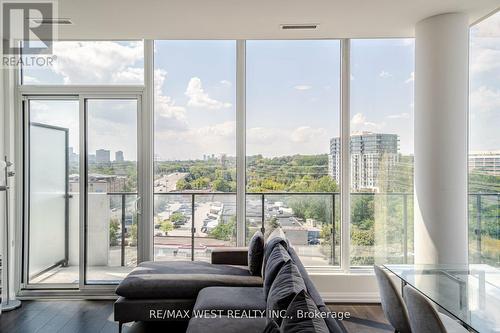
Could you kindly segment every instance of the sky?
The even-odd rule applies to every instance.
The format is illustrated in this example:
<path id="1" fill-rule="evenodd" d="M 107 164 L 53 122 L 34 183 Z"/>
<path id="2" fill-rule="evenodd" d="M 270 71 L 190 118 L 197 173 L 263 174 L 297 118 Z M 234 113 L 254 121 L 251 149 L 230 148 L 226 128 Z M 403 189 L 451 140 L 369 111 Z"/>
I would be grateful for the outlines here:
<path id="1" fill-rule="evenodd" d="M 335 40 L 309 40 L 305 41 L 248 41 L 246 58 L 247 120 L 247 155 L 260 154 L 267 156 L 328 153 L 329 139 L 339 135 L 340 73 L 340 43 Z M 204 154 L 236 154 L 235 111 L 236 41 L 155 41 L 155 76 L 155 155 L 162 160 L 177 160 L 202 158 Z M 351 132 L 366 131 L 398 134 L 400 138 L 400 149 L 403 154 L 413 154 L 413 128 L 414 39 L 373 39 L 369 40 L 351 40 Z M 24 70 L 24 82 L 42 84 L 143 84 L 143 63 L 142 42 L 60 42 L 55 44 L 56 63 L 52 68 Z M 500 12 L 471 29 L 470 76 L 470 150 L 500 150 L 499 128 L 500 120 Z M 124 151 L 125 159 L 135 159 L 137 152 L 136 132 L 137 120 L 128 101 L 116 101 L 112 103 L 94 103 L 89 126 L 89 152 L 101 148 Z M 62 103 L 54 103 L 47 109 L 32 117 L 48 117 L 76 130 L 72 108 Z M 70 136 L 70 145 L 77 147 L 77 132 Z"/>

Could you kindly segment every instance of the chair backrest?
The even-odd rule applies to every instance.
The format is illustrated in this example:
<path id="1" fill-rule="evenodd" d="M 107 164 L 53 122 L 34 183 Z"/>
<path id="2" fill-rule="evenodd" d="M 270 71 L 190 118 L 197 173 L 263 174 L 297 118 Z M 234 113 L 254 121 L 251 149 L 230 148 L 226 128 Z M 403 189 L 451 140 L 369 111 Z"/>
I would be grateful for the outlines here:
<path id="1" fill-rule="evenodd" d="M 405 286 L 403 291 L 409 314 L 410 319 L 411 329 L 416 332 L 448 333 L 440 318 L 439 315 L 429 300 L 419 292 L 410 286 Z"/>
<path id="2" fill-rule="evenodd" d="M 380 267 L 375 265 L 374 269 L 378 284 L 380 293 L 382 308 L 387 319 L 397 332 L 404 333 L 412 333 L 409 316 L 404 302 L 396 287 L 387 272 Z M 417 333 L 421 331 L 413 331 Z"/>

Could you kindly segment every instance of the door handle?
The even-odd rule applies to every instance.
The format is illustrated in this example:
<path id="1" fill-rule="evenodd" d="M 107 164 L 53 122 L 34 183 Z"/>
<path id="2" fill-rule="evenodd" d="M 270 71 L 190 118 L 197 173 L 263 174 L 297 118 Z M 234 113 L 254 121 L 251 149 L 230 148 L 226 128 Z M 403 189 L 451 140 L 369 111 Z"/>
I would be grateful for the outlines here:
<path id="1" fill-rule="evenodd" d="M 142 215 L 142 197 L 138 196 L 136 200 L 135 201 L 135 208 L 136 212 L 138 215 Z"/>

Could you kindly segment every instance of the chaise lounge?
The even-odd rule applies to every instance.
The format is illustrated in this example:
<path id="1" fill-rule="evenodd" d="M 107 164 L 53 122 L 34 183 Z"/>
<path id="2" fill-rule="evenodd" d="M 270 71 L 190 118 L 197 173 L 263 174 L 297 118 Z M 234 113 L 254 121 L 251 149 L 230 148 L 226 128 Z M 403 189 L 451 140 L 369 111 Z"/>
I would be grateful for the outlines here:
<path id="1" fill-rule="evenodd" d="M 289 304 L 299 298 L 321 313 L 328 332 L 342 332 L 337 321 L 328 315 L 329 311 L 307 273 L 298 256 L 281 229 L 275 229 L 265 244 L 261 232 L 256 233 L 252 239 L 249 248 L 235 248 L 217 249 L 212 252 L 211 263 L 175 261 L 169 262 L 145 262 L 138 265 L 120 284 L 115 291 L 119 296 L 114 306 L 115 320 L 119 322 L 120 331 L 123 323 L 134 321 L 156 321 L 189 320 L 187 332 L 191 333 L 204 332 L 215 332 L 219 333 L 240 331 L 251 332 L 262 332 L 270 322 L 279 326 L 282 318 L 270 318 L 271 310 L 286 311 Z M 265 315 L 249 318 L 235 318 L 234 312 L 254 310 Z M 198 315 L 202 313 L 215 313 L 219 315 L 209 318 Z M 260 251 L 255 249 L 260 239 L 262 243 Z"/>

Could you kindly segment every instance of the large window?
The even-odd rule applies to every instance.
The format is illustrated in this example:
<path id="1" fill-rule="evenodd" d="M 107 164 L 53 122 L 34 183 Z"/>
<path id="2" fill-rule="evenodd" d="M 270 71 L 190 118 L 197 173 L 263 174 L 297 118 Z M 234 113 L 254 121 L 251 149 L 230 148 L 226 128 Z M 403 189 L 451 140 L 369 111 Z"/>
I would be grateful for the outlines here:
<path id="1" fill-rule="evenodd" d="M 471 28 L 470 65 L 469 162 L 469 257 L 470 263 L 483 263 L 495 266 L 500 266 L 500 134 L 499 130 L 500 112 L 500 12 L 479 23 Z"/>
<path id="2" fill-rule="evenodd" d="M 225 246 L 236 245 L 236 116 L 235 108 L 236 41 L 155 41 L 154 80 L 154 109 L 155 121 L 154 150 L 155 155 L 154 172 L 154 260 L 210 260 L 210 249 Z"/>
<path id="3" fill-rule="evenodd" d="M 263 223 L 267 234 L 279 225 L 291 241 L 306 266 L 326 266 L 339 264 L 340 207 L 338 174 L 330 163 L 331 139 L 339 136 L 340 102 L 340 42 L 335 40 L 321 41 L 248 41 L 246 48 L 246 88 L 246 142 L 247 210 L 247 234 L 249 238 Z"/>
<path id="4" fill-rule="evenodd" d="M 350 149 L 351 199 L 350 248 L 350 258 L 351 266 L 373 265 L 375 263 L 412 263 L 413 253 L 413 110 L 414 43 L 412 39 L 351 40 L 351 90 L 350 121 L 351 133 L 349 145 Z M 333 161 L 337 166 L 340 160 L 339 151 L 334 149 Z M 341 141 L 337 137 L 331 144 L 337 148 Z"/>
<path id="5" fill-rule="evenodd" d="M 28 286 L 40 284 L 67 287 L 116 283 L 141 260 L 209 260 L 213 248 L 245 245 L 256 230 L 265 230 L 266 236 L 279 226 L 284 230 L 306 267 L 367 267 L 375 263 L 411 263 L 413 259 L 413 116 L 414 41 L 410 39 L 349 40 L 350 68 L 341 66 L 342 40 L 190 41 L 63 41 L 54 43 L 55 63 L 51 66 L 22 68 L 20 89 L 25 117 L 20 129 L 25 135 L 26 180 L 24 281 Z M 495 16 L 473 28 L 472 51 L 481 62 L 471 64 L 471 150 L 490 151 L 471 162 L 471 247 L 476 249 L 475 259 L 485 262 L 498 261 L 498 253 L 491 250 L 498 240 L 498 176 L 488 168 L 498 160 L 497 132 L 488 124 L 494 124 L 498 105 L 494 102 L 498 89 L 494 59 L 497 39 L 486 27 Z M 349 153 L 349 170 L 342 170 L 341 111 L 350 119 Z M 350 102 L 341 107 L 341 85 L 350 85 Z M 63 242 L 49 244 L 45 229 L 61 235 Z M 350 204 L 350 216 L 342 215 L 341 201 Z M 48 219 L 43 212 L 48 206 L 53 207 Z M 350 184 L 340 182 L 349 171 Z M 350 230 L 350 238 L 340 240 Z M 246 201 L 245 209 L 236 205 Z M 343 69 L 351 78 L 342 77 Z"/>

